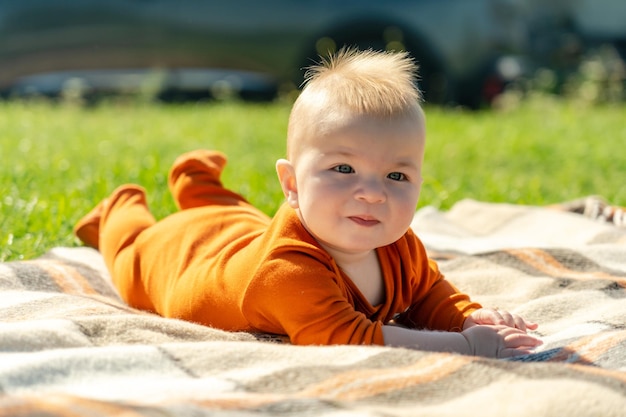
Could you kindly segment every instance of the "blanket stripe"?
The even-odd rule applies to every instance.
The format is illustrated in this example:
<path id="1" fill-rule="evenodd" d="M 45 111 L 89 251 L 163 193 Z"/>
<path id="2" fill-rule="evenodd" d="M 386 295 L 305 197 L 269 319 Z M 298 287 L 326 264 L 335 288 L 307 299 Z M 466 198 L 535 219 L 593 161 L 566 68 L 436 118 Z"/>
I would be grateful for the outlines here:
<path id="1" fill-rule="evenodd" d="M 534 275 L 557 277 L 565 279 L 584 280 L 609 280 L 622 287 L 626 287 L 626 274 L 601 268 L 601 267 L 578 253 L 571 251 L 556 250 L 554 251 L 531 248 L 532 249 L 517 249 L 505 250 L 504 252 L 519 260 L 520 263 L 518 267 L 529 270 L 534 269 Z"/>

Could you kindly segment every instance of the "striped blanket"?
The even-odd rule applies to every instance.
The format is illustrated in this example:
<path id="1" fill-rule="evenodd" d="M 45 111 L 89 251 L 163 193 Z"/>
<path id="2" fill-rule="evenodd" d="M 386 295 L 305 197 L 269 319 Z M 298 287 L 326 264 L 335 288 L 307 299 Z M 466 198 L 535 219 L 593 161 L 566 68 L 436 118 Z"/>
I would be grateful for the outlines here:
<path id="1" fill-rule="evenodd" d="M 414 227 L 448 278 L 484 305 L 509 309 L 540 323 L 538 333 L 546 343 L 532 355 L 502 360 L 393 348 L 357 346 L 302 347 L 289 345 L 269 335 L 230 333 L 133 310 L 123 303 L 112 286 L 99 254 L 89 248 L 55 248 L 39 259 L 0 264 L 0 416 L 300 416 L 446 416 L 469 415 L 492 416 L 626 416 L 626 227 L 579 214 L 569 205 L 546 208 L 462 201 L 445 213 L 428 207 L 416 212 Z"/>

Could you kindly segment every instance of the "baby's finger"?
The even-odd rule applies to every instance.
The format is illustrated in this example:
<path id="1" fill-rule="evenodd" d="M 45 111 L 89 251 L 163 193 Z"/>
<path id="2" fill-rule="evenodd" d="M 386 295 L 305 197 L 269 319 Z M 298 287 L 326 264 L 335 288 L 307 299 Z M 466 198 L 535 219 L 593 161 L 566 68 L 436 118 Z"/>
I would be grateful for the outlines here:
<path id="1" fill-rule="evenodd" d="M 507 311 L 498 311 L 497 313 L 499 314 L 500 318 L 500 322 L 496 324 L 504 325 L 515 328 L 515 327 L 519 328 L 517 325 L 516 317 L 515 317 L 510 313 Z"/>
<path id="2" fill-rule="evenodd" d="M 543 342 L 542 340 L 536 337 L 521 331 L 522 330 L 516 330 L 506 333 L 503 338 L 506 349 L 507 348 L 519 349 L 520 348 L 524 349 L 533 348 L 541 345 Z"/>
<path id="3" fill-rule="evenodd" d="M 525 320 L 525 325 L 528 330 L 535 330 L 539 327 L 538 323 L 532 322 Z"/>
<path id="4" fill-rule="evenodd" d="M 513 317 L 512 317 L 514 322 L 513 327 L 515 327 L 520 330 L 526 332 L 528 327 L 527 324 L 530 324 L 527 322 L 521 317 L 517 315 L 513 315 Z"/>

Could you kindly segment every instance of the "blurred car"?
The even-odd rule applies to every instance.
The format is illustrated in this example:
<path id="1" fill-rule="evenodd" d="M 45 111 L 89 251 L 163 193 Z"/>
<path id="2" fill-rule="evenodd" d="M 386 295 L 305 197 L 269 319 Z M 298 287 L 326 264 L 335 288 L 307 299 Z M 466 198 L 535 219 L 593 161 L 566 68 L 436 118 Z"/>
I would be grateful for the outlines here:
<path id="1" fill-rule="evenodd" d="M 622 0 L 578 0 L 573 3 L 572 18 L 576 30 L 587 42 L 596 44 L 603 43 L 610 43 L 615 45 L 622 53 L 626 52 L 626 1 Z"/>
<path id="2" fill-rule="evenodd" d="M 246 97 L 271 97 L 282 89 L 298 88 L 303 79 L 304 69 L 320 57 L 345 45 L 388 50 L 408 50 L 420 64 L 420 85 L 428 103 L 457 103 L 474 106 L 489 100 L 498 93 L 506 79 L 515 76 L 516 66 L 511 57 L 526 48 L 526 29 L 519 2 L 515 0 L 400 0 L 377 1 L 349 0 L 228 0 L 0 0 L 0 91 L 5 96 L 35 94 L 56 95 L 69 88 L 85 92 L 142 90 L 161 96 L 216 94 L 234 92 Z"/>
<path id="3" fill-rule="evenodd" d="M 553 0 L 549 2 L 542 0 L 527 0 L 526 5 L 529 18 L 529 54 L 534 56 L 540 64 L 559 65 L 553 58 L 573 57 L 570 61 L 577 63 L 581 53 L 590 48 L 607 45 L 611 46 L 621 55 L 622 59 L 626 59 L 626 1 L 622 0 Z"/>

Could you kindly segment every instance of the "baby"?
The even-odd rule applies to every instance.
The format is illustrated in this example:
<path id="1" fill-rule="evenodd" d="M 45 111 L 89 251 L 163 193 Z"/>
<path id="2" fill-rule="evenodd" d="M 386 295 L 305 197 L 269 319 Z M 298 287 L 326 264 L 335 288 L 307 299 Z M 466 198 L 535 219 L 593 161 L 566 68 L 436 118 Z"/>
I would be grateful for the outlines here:
<path id="1" fill-rule="evenodd" d="M 143 188 L 135 185 L 122 185 L 77 223 L 75 233 L 86 244 L 99 249 L 122 297 L 133 307 L 226 330 L 273 333 L 287 336 L 293 344 L 375 344 L 494 357 L 508 357 L 528 353 L 542 342 L 526 332 L 538 326 L 508 312 L 482 308 L 443 277 L 436 264 L 428 258 L 422 243 L 410 228 L 420 192 L 425 141 L 425 117 L 419 104 L 420 94 L 415 85 L 415 63 L 404 53 L 387 53 L 347 49 L 309 70 L 306 85 L 293 107 L 288 126 L 287 159 L 277 160 L 276 169 L 286 201 L 271 219 L 239 195 L 223 187 L 219 177 L 227 160 L 221 152 L 197 150 L 178 157 L 170 171 L 169 186 L 179 211 L 156 223 L 148 209 Z"/>

